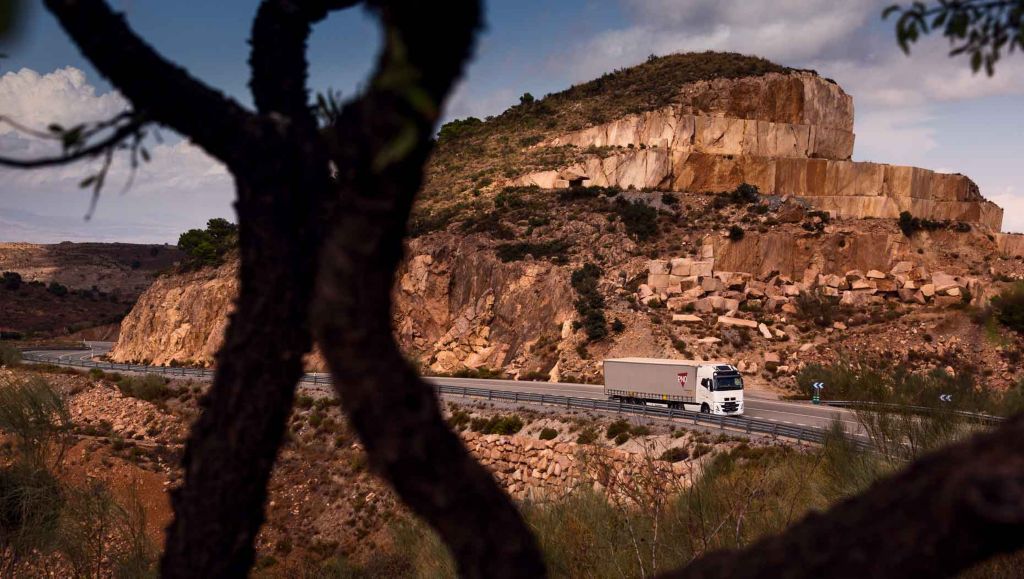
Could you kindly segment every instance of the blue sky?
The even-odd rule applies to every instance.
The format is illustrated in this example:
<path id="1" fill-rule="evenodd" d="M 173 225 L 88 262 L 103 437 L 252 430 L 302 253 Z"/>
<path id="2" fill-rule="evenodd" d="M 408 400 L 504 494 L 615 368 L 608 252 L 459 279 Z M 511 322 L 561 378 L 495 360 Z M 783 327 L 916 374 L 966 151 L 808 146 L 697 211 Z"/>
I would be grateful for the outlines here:
<path id="1" fill-rule="evenodd" d="M 447 117 L 498 114 L 527 91 L 539 96 L 657 54 L 688 50 L 730 50 L 761 55 L 786 65 L 813 68 L 837 81 L 855 98 L 857 142 L 854 159 L 913 165 L 966 174 L 979 183 L 984 194 L 1006 208 L 1005 229 L 1024 231 L 1024 143 L 1024 116 L 1019 112 L 1024 89 L 1024 55 L 1004 61 L 994 79 L 971 75 L 964 61 L 947 59 L 941 39 L 927 40 L 908 59 L 896 48 L 891 27 L 878 16 L 888 0 L 784 0 L 752 3 L 747 0 L 563 0 L 555 2 L 499 0 L 486 3 L 487 27 L 467 75 L 449 101 Z M 89 199 L 76 185 L 89 168 L 81 166 L 31 173 L 0 171 L 0 240 L 40 241 L 85 240 L 175 242 L 178 232 L 218 215 L 233 218 L 231 177 L 196 149 L 169 134 L 166 143 L 154 147 L 154 162 L 139 172 L 131 188 L 109 187 L 92 222 L 83 221 Z M 10 57 L 0 62 L 0 112 L 43 126 L 50 120 L 99 119 L 125 105 L 68 40 L 53 18 L 39 6 L 33 6 L 17 41 L 2 48 Z M 157 2 L 150 0 L 111 0 L 135 29 L 167 57 L 189 68 L 195 75 L 249 105 L 246 39 L 257 2 L 240 0 Z M 311 87 L 340 89 L 344 95 L 354 95 L 370 69 L 379 39 L 374 22 L 360 8 L 337 14 L 317 26 L 310 47 Z M 7 154 L 44 152 L 45 146 L 8 131 L 0 133 L 0 151 Z M 128 175 L 123 167 L 115 169 L 111 182 Z"/>

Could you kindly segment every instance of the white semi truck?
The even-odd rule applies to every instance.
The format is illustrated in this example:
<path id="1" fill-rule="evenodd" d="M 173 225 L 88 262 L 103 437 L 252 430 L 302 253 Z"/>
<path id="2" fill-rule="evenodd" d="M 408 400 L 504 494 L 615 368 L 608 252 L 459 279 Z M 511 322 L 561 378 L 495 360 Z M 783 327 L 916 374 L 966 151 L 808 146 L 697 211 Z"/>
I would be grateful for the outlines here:
<path id="1" fill-rule="evenodd" d="M 738 370 L 733 366 L 725 363 L 646 358 L 621 358 L 604 360 L 604 390 L 609 399 L 635 404 L 643 404 L 690 410 L 722 415 L 743 415 L 743 380 Z"/>

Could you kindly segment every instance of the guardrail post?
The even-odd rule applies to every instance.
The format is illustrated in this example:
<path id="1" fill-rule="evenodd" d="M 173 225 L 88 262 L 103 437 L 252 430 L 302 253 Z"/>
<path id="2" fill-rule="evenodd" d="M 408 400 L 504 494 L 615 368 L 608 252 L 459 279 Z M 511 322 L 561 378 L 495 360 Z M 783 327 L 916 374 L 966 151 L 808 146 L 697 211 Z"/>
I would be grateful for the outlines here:
<path id="1" fill-rule="evenodd" d="M 518 403 L 518 396 L 519 394 L 517 390 L 515 393 L 514 391 L 514 402 L 517 403 Z"/>

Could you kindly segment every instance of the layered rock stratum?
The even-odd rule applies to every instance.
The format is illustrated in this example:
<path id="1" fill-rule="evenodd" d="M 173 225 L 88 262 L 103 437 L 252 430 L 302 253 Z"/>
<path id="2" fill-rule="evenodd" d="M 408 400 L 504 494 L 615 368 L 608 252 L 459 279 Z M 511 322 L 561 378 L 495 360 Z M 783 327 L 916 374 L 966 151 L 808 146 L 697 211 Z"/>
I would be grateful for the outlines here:
<path id="1" fill-rule="evenodd" d="M 960 221 L 981 224 L 998 233 L 1002 223 L 1002 209 L 982 197 L 976 184 L 964 175 L 939 173 L 921 168 L 851 161 L 854 143 L 852 98 L 833 82 L 809 73 L 774 74 L 754 78 L 694 83 L 681 89 L 684 102 L 658 110 L 637 114 L 549 139 L 540 146 L 567 146 L 596 150 L 579 162 L 561 168 L 532 173 L 517 179 L 516 184 L 553 188 L 567 187 L 569 179 L 581 179 L 584 185 L 675 191 L 728 191 L 744 183 L 756 185 L 762 194 L 797 196 L 815 207 L 846 218 L 897 218 L 903 211 L 923 219 Z"/>

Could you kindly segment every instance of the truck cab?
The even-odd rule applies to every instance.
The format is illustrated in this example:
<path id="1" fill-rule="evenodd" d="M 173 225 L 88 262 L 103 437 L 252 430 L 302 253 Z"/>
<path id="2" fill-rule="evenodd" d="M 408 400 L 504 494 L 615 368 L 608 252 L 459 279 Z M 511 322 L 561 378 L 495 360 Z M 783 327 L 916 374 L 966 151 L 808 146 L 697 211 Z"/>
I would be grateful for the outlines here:
<path id="1" fill-rule="evenodd" d="M 734 366 L 723 364 L 703 364 L 698 367 L 697 374 L 697 387 L 696 398 L 700 405 L 700 412 L 716 414 L 743 414 L 743 379 L 739 371 Z"/>

